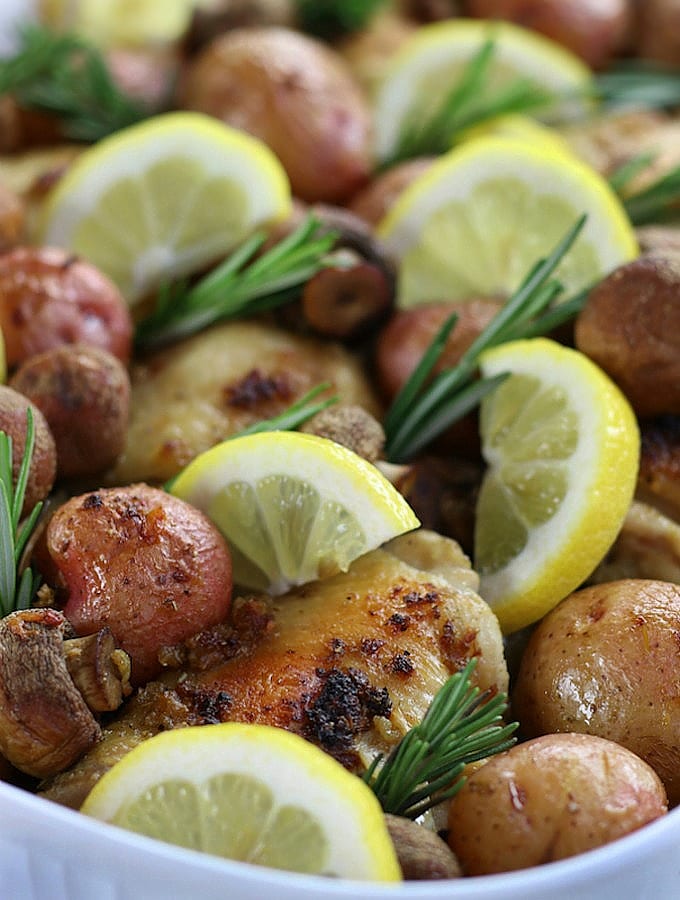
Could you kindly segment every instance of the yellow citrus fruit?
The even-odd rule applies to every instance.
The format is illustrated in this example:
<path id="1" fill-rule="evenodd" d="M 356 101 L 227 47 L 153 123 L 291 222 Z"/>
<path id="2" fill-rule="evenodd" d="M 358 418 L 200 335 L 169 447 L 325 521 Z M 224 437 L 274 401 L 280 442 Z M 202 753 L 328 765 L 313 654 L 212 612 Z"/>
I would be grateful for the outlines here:
<path id="1" fill-rule="evenodd" d="M 571 52 L 541 35 L 510 23 L 457 19 L 421 26 L 395 55 L 377 90 L 374 105 L 375 152 L 379 160 L 386 160 L 394 153 L 404 128 L 422 121 L 437 108 L 456 85 L 464 69 L 490 37 L 495 43 L 486 89 L 492 95 L 511 81 L 520 78 L 558 97 L 568 98 L 556 102 L 553 113 L 560 118 L 581 117 L 590 107 L 587 99 L 593 77 L 587 66 Z"/>
<path id="2" fill-rule="evenodd" d="M 500 116 L 466 130 L 460 136 L 460 142 L 481 137 L 501 137 L 525 142 L 534 147 L 543 147 L 547 150 L 558 151 L 575 156 L 567 141 L 557 130 L 526 115 L 513 114 Z"/>
<path id="3" fill-rule="evenodd" d="M 243 587 L 281 594 L 291 587 L 346 570 L 354 559 L 420 524 L 407 502 L 375 466 L 336 442 L 306 433 L 277 431 L 232 438 L 197 456 L 172 483 L 172 493 L 204 511 L 217 524 L 229 542 L 232 553 L 235 583 Z"/>
<path id="4" fill-rule="evenodd" d="M 82 805 L 83 813 L 152 838 L 226 858 L 289 871 L 362 880 L 398 881 L 401 873 L 379 803 L 369 787 L 323 751 L 294 734 L 266 725 L 227 723 L 178 729 L 157 734 L 128 753 L 100 779 Z"/>
<path id="5" fill-rule="evenodd" d="M 81 35 L 101 47 L 138 46 L 145 47 L 168 44 L 179 39 L 185 32 L 189 24 L 195 0 L 40 0 L 39 7 L 40 18 L 53 29 L 61 31 L 71 31 Z"/>
<path id="6" fill-rule="evenodd" d="M 607 552 L 619 532 L 633 496 L 637 478 L 639 455 L 639 434 L 635 415 L 619 388 L 585 355 L 546 338 L 505 343 L 482 354 L 480 371 L 486 377 L 510 372 L 509 377 L 482 401 L 480 423 L 484 457 L 488 466 L 478 499 L 475 536 L 475 565 L 481 577 L 480 592 L 496 613 L 505 632 L 511 632 L 538 620 L 588 577 Z"/>
<path id="7" fill-rule="evenodd" d="M 570 294 L 590 285 L 619 265 L 639 255 L 633 227 L 620 201 L 604 179 L 586 164 L 567 153 L 548 146 L 533 146 L 526 141 L 492 136 L 468 141 L 438 159 L 401 194 L 377 230 L 389 250 L 399 261 L 398 299 L 402 308 L 429 301 L 463 299 L 475 296 L 509 297 L 536 261 L 549 253 L 584 212 L 588 217 L 585 227 L 555 273 Z"/>
<path id="8" fill-rule="evenodd" d="M 71 166 L 47 200 L 38 236 L 43 243 L 68 248 L 88 259 L 116 282 L 132 304 L 170 279 L 188 275 L 225 254 L 260 224 L 285 217 L 290 211 L 290 185 L 282 167 L 270 150 L 260 141 L 201 113 L 176 112 L 160 115 L 116 133 L 84 151 Z"/>

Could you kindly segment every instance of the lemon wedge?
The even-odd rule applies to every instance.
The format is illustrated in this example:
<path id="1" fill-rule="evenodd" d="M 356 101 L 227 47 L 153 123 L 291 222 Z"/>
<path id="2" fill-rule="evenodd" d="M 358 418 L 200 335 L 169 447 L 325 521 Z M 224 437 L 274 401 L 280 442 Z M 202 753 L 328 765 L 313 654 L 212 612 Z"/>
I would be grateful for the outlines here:
<path id="1" fill-rule="evenodd" d="M 379 803 L 369 787 L 323 751 L 294 734 L 266 725 L 228 723 L 184 728 L 157 734 L 128 753 L 99 780 L 82 805 L 83 813 L 149 837 L 234 860 L 296 872 L 362 880 L 399 881 L 401 873 Z"/>
<path id="2" fill-rule="evenodd" d="M 164 45 L 177 40 L 186 32 L 196 0 L 106 0 L 39 0 L 40 19 L 55 30 L 76 32 L 102 48 L 123 46 L 144 47 Z"/>
<path id="3" fill-rule="evenodd" d="M 523 140 L 491 136 L 471 140 L 441 157 L 404 191 L 377 229 L 389 252 L 399 260 L 398 301 L 401 308 L 432 301 L 465 299 L 473 296 L 508 297 L 539 258 L 545 257 L 584 212 L 588 217 L 585 227 L 555 273 L 570 295 L 598 280 L 619 265 L 637 256 L 639 251 L 633 228 L 620 201 L 602 176 L 574 157 L 546 145 L 534 146 Z"/>
<path id="4" fill-rule="evenodd" d="M 231 547 L 235 583 L 242 587 L 282 594 L 288 588 L 347 570 L 354 559 L 420 524 L 407 502 L 375 466 L 334 441 L 309 434 L 282 431 L 260 433 L 227 440 L 196 457 L 172 483 L 172 493 L 204 511 L 218 525 Z"/>
<path id="5" fill-rule="evenodd" d="M 132 305 L 165 281 L 192 273 L 228 252 L 257 225 L 285 217 L 290 212 L 290 185 L 281 164 L 262 142 L 201 113 L 176 112 L 164 114 L 123 130 L 90 147 L 78 157 L 47 200 L 39 236 L 42 243 L 68 248 L 92 262 L 115 282 Z"/>
<path id="6" fill-rule="evenodd" d="M 582 117 L 591 107 L 586 98 L 591 91 L 592 73 L 579 58 L 555 42 L 533 32 L 510 23 L 459 19 L 422 26 L 405 42 L 388 67 L 376 93 L 374 105 L 375 154 L 379 160 L 387 160 L 394 153 L 404 127 L 416 124 L 431 115 L 455 86 L 465 67 L 489 39 L 494 39 L 495 47 L 486 88 L 493 93 L 512 80 L 520 78 L 565 100 L 557 101 L 553 112 L 561 119 Z"/>
<path id="7" fill-rule="evenodd" d="M 481 577 L 480 593 L 496 612 L 504 632 L 511 632 L 537 621 L 588 577 L 614 542 L 630 505 L 637 480 L 639 453 L 639 434 L 635 415 L 619 388 L 586 356 L 545 338 L 505 343 L 481 355 L 480 370 L 485 377 L 507 372 L 511 375 L 482 401 L 480 421 L 483 454 L 488 466 L 477 504 L 475 536 L 475 565 Z"/>

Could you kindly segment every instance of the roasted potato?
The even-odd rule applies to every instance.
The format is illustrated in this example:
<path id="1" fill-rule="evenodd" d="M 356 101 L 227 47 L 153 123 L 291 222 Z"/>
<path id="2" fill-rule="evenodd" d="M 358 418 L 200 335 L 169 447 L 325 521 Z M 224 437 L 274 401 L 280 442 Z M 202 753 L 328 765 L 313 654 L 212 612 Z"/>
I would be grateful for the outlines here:
<path id="1" fill-rule="evenodd" d="M 189 65 L 180 88 L 180 103 L 187 108 L 212 115 L 263 140 L 276 153 L 288 174 L 294 193 L 304 200 L 336 202 L 346 199 L 366 181 L 370 172 L 370 118 L 366 99 L 339 54 L 317 41 L 287 28 L 265 28 L 236 29 L 219 37 L 206 46 Z"/>
<path id="2" fill-rule="evenodd" d="M 570 595 L 539 623 L 530 639 L 522 658 L 512 697 L 513 711 L 527 737 L 563 731 L 586 733 L 619 742 L 651 765 L 662 779 L 672 806 L 680 802 L 680 591 L 680 585 L 646 579 L 625 579 L 589 587 Z"/>
<path id="3" fill-rule="evenodd" d="M 90 634 L 107 626 L 132 661 L 131 683 L 140 684 L 161 672 L 158 654 L 163 646 L 173 645 L 224 619 L 230 607 L 232 584 L 231 557 L 225 541 L 210 520 L 195 508 L 159 489 L 142 484 L 93 492 L 70 499 L 55 512 L 47 527 L 46 545 L 51 567 L 45 574 L 65 600 L 64 613 L 78 635 Z"/>
<path id="4" fill-rule="evenodd" d="M 565 733 L 547 735 L 518 745 L 490 760 L 471 774 L 450 805 L 448 840 L 466 875 L 483 875 L 521 869 L 573 856 L 608 843 L 633 831 L 665 814 L 667 803 L 663 785 L 653 769 L 633 753 L 611 741 L 587 735 Z"/>
<path id="5" fill-rule="evenodd" d="M 78 342 L 101 347 L 125 362 L 130 358 L 132 337 L 132 322 L 126 302 L 115 285 L 94 266 L 59 248 L 18 247 L 0 256 L 0 327 L 4 336 L 8 367 L 14 368 L 31 356 L 59 345 Z"/>

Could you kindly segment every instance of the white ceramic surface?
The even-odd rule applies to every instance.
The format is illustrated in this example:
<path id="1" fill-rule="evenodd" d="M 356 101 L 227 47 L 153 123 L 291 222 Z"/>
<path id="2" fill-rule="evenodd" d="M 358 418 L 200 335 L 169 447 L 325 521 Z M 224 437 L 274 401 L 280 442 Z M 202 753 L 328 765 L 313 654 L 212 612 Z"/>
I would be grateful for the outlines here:
<path id="1" fill-rule="evenodd" d="M 227 900 L 385 900 L 610 900 L 675 900 L 680 897 L 680 808 L 637 833 L 601 849 L 570 860 L 507 875 L 434 883 L 413 883 L 390 887 L 290 875 L 224 861 L 162 844 L 98 823 L 0 782 L 0 900 Z M 0 56 L 11 45 L 11 24 L 34 9 L 33 0 L 0 0 Z"/>

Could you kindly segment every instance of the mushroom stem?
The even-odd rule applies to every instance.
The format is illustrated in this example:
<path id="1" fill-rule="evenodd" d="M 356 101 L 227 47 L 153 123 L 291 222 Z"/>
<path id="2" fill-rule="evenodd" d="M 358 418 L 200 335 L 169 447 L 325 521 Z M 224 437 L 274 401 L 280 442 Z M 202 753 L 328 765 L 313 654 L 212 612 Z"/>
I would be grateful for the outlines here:
<path id="1" fill-rule="evenodd" d="M 130 669 L 130 660 L 126 653 L 118 648 L 110 629 L 104 628 L 93 634 L 65 641 L 63 647 L 66 666 L 71 677 L 89 708 L 94 712 L 114 711 L 122 702 L 124 697 L 130 694 L 131 688 L 129 683 Z"/>

